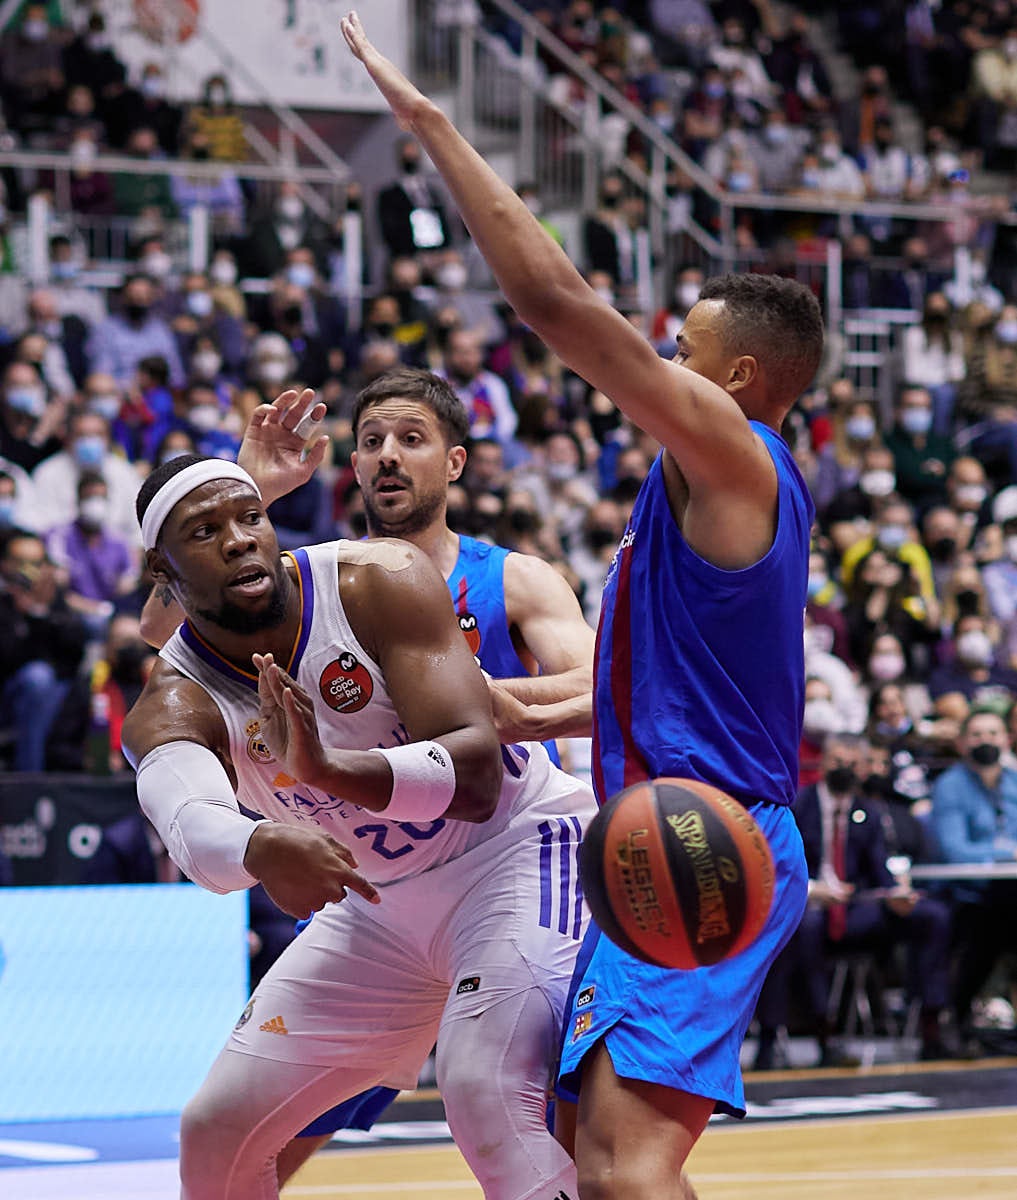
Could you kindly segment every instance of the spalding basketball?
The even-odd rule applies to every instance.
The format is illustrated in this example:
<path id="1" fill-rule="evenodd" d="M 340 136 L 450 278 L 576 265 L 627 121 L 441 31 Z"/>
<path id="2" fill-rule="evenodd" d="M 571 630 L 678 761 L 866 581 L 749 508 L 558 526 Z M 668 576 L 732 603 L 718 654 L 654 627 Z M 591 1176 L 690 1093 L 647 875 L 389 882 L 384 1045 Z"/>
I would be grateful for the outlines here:
<path id="1" fill-rule="evenodd" d="M 687 969 L 714 964 L 739 953 L 757 936 L 769 915 L 774 885 L 773 861 L 766 837 L 743 805 L 717 788 L 689 779 L 661 778 L 627 787 L 602 806 L 583 838 L 580 864 L 583 889 L 592 914 L 602 931 L 629 954 L 658 966 Z"/>

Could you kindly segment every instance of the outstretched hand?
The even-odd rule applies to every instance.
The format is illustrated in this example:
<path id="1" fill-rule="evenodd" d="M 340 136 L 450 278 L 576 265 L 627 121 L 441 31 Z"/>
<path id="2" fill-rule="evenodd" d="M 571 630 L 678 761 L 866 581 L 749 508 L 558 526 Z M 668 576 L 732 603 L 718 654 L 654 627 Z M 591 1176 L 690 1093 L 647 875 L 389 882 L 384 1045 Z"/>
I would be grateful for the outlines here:
<path id="1" fill-rule="evenodd" d="M 260 733 L 273 755 L 293 778 L 313 785 L 325 761 L 325 752 L 320 739 L 312 700 L 306 691 L 274 662 L 273 654 L 255 655 L 251 658 L 258 672 L 259 712 Z"/>
<path id="2" fill-rule="evenodd" d="M 324 418 L 327 410 L 323 403 L 315 401 L 315 393 L 310 389 L 284 391 L 272 404 L 260 405 L 253 413 L 244 435 L 237 461 L 257 482 L 266 506 L 306 482 L 322 463 L 329 440 L 328 435 L 317 436 L 314 426 Z"/>
<path id="3" fill-rule="evenodd" d="M 368 39 L 356 11 L 350 11 L 340 22 L 341 32 L 351 52 L 361 61 L 388 104 L 401 127 L 408 130 L 421 107 L 428 103 L 425 97 L 388 58 L 381 54 Z"/>

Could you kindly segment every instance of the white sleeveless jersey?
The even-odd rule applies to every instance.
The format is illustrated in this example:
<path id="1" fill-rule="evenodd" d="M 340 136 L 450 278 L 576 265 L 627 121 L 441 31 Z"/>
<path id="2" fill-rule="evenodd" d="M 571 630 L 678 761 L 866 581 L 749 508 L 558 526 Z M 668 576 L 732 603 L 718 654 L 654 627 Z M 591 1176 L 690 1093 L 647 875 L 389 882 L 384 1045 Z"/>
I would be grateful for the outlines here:
<path id="1" fill-rule="evenodd" d="M 443 819 L 422 823 L 396 822 L 287 776 L 259 735 L 257 675 L 239 669 L 224 659 L 185 622 L 162 648 L 161 656 L 182 674 L 201 685 L 217 703 L 228 732 L 230 755 L 238 780 L 237 797 L 244 806 L 280 823 L 317 825 L 353 850 L 363 875 L 379 884 L 410 877 L 457 857 L 503 831 L 514 816 L 538 800 L 553 773 L 559 775 L 540 742 L 502 747 L 504 778 L 497 810 L 491 819 L 481 824 Z M 302 619 L 287 669 L 312 698 L 322 743 L 332 749 L 389 748 L 411 740 L 387 693 L 382 672 L 355 638 L 339 597 L 336 541 L 293 551 L 299 586 Z"/>

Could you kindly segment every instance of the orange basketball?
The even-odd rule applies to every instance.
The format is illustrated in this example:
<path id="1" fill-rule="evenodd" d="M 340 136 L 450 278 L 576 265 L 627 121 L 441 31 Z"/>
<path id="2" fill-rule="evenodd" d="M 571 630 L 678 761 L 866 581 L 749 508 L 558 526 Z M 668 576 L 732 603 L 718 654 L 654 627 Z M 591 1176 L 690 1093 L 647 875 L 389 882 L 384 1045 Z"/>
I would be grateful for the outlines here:
<path id="1" fill-rule="evenodd" d="M 690 779 L 661 778 L 627 787 L 602 806 L 583 838 L 580 867 L 584 893 L 595 921 L 607 936 L 633 956 L 661 967 L 692 969 L 735 956 L 757 936 L 768 917 L 773 896 L 774 870 L 769 846 L 761 829 L 742 804 L 715 787 Z"/>

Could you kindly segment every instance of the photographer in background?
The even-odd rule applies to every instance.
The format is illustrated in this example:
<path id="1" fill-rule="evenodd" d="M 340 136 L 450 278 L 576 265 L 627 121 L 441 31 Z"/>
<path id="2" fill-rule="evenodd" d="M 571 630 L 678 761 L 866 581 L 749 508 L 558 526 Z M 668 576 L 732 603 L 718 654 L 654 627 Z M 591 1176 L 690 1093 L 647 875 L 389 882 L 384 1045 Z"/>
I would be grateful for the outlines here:
<path id="1" fill-rule="evenodd" d="M 0 663 L 0 729 L 14 736 L 10 767 L 18 771 L 44 771 L 47 739 L 81 663 L 87 638 L 86 627 L 81 617 L 70 609 L 56 569 L 49 560 L 42 540 L 34 534 L 16 528 L 9 530 L 0 542 Z"/>

